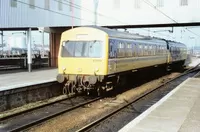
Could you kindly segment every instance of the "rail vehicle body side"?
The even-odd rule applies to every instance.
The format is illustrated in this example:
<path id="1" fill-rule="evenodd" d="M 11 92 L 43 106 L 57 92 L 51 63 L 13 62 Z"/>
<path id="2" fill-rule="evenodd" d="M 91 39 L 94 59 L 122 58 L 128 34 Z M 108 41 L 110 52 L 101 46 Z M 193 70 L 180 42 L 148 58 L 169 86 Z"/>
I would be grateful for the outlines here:
<path id="1" fill-rule="evenodd" d="M 155 66 L 172 64 L 173 62 L 184 61 L 186 58 L 185 52 L 185 48 L 183 44 L 173 42 L 169 42 L 165 40 L 126 33 L 108 29 L 99 27 L 79 27 L 63 32 L 61 38 L 58 59 L 58 74 L 57 78 L 58 82 L 63 83 L 66 88 L 71 92 L 78 91 L 88 91 L 92 89 L 99 91 L 104 91 L 108 89 L 112 89 L 119 83 L 124 82 L 121 76 L 129 72 L 137 71 L 139 69 Z M 171 50 L 175 45 L 177 52 Z"/>

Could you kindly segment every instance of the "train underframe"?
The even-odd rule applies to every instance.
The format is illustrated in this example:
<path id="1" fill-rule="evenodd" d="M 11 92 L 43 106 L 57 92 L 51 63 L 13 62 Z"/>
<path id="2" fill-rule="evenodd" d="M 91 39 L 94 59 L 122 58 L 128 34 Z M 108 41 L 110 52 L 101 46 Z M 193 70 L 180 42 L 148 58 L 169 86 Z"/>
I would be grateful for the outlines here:
<path id="1" fill-rule="evenodd" d="M 107 76 L 89 75 L 60 75 L 56 77 L 58 81 L 63 83 L 64 87 L 63 88 L 63 94 L 72 95 L 79 93 L 85 93 L 88 95 L 92 94 L 100 96 L 104 94 L 106 92 L 113 89 L 119 82 L 118 76 L 112 75 L 111 77 Z"/>
<path id="2" fill-rule="evenodd" d="M 149 69 L 150 67 L 146 67 L 144 68 L 135 70 L 131 70 L 124 72 L 108 75 L 104 76 L 96 75 L 58 75 L 57 78 L 58 82 L 63 83 L 63 94 L 70 95 L 74 95 L 80 93 L 84 93 L 88 95 L 93 94 L 98 96 L 102 96 L 103 95 L 108 91 L 112 90 L 120 86 L 124 86 L 124 85 L 126 82 L 127 76 L 128 74 L 132 74 L 134 72 L 132 71 L 137 72 L 138 70 Z M 175 63 L 158 65 L 150 66 L 155 68 L 159 67 L 163 68 L 164 71 L 165 69 L 164 70 L 165 67 L 167 71 L 171 71 L 171 69 L 179 69 L 184 66 L 184 61 L 179 61 Z"/>

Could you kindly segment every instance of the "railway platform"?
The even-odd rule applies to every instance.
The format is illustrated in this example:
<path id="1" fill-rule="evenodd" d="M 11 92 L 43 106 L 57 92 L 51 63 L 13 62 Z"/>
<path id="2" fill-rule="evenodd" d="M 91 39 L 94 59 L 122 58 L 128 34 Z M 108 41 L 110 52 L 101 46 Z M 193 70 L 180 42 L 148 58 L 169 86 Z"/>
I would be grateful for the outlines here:
<path id="1" fill-rule="evenodd" d="M 199 132 L 200 130 L 200 78 L 189 78 L 182 83 L 169 93 L 163 98 L 136 118 L 130 122 L 125 126 L 118 131 L 121 132 L 173 132 Z"/>
<path id="2" fill-rule="evenodd" d="M 56 81 L 57 69 L 57 68 L 55 69 L 50 69 L 36 70 L 30 73 L 28 72 L 22 72 L 12 73 L 4 74 L 0 74 L 0 92 L 3 91 L 19 88 L 29 86 L 34 85 Z"/>

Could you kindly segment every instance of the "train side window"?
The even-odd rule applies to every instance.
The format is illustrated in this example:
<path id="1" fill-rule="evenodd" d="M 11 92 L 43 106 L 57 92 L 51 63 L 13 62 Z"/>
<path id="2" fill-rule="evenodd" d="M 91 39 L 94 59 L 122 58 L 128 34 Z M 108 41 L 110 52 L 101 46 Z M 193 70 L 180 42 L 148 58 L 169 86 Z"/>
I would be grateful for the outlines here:
<path id="1" fill-rule="evenodd" d="M 150 46 L 146 45 L 145 50 L 146 52 L 145 54 L 147 57 L 148 53 L 149 47 Z"/>
<path id="2" fill-rule="evenodd" d="M 157 55 L 157 50 L 156 52 L 157 46 L 158 45 L 153 46 L 155 47 L 154 50 L 154 55 Z"/>
<path id="3" fill-rule="evenodd" d="M 149 45 L 149 54 L 147 55 L 153 55 L 152 46 L 153 45 Z"/>
<path id="4" fill-rule="evenodd" d="M 117 57 L 124 57 L 124 44 L 121 42 L 119 43 L 118 44 Z"/>
<path id="5" fill-rule="evenodd" d="M 176 54 L 177 50 L 176 46 L 175 48 L 174 46 L 174 54 Z"/>
<path id="6" fill-rule="evenodd" d="M 147 54 L 147 45 L 144 45 L 144 51 L 143 55 L 146 56 Z"/>
<path id="7" fill-rule="evenodd" d="M 127 56 L 128 55 L 128 51 L 127 44 L 126 42 L 122 43 L 124 44 L 124 56 Z"/>
<path id="8" fill-rule="evenodd" d="M 143 45 L 141 44 L 139 44 L 139 56 L 143 56 L 143 52 L 144 54 L 143 49 Z"/>
<path id="9" fill-rule="evenodd" d="M 165 46 L 163 46 L 163 56 L 165 53 Z"/>
<path id="10" fill-rule="evenodd" d="M 127 43 L 127 49 L 126 50 L 127 54 L 125 54 L 129 57 L 133 56 L 132 55 L 132 44 L 131 43 Z"/>
<path id="11" fill-rule="evenodd" d="M 157 50 L 158 54 L 159 56 L 160 54 L 160 46 L 159 44 L 157 49 L 158 51 Z"/>
<path id="12" fill-rule="evenodd" d="M 170 47 L 170 52 L 172 52 L 172 47 Z"/>
<path id="13" fill-rule="evenodd" d="M 148 47 L 148 55 L 151 56 L 152 48 L 150 44 Z"/>
<path id="14" fill-rule="evenodd" d="M 152 55 L 155 55 L 155 45 L 152 45 Z"/>
<path id="15" fill-rule="evenodd" d="M 157 45 L 155 45 L 155 55 L 157 55 Z"/>
<path id="16" fill-rule="evenodd" d="M 166 47 L 164 45 L 164 54 L 166 54 Z"/>
<path id="17" fill-rule="evenodd" d="M 121 45 L 121 49 L 122 57 L 125 57 L 126 54 L 124 53 L 126 53 L 125 46 L 127 44 L 122 42 Z"/>
<path id="18" fill-rule="evenodd" d="M 141 46 L 142 45 L 138 44 L 138 56 L 141 56 Z"/>
<path id="19" fill-rule="evenodd" d="M 162 56 L 163 52 L 163 46 L 160 46 L 160 47 L 161 52 L 160 50 Z"/>
<path id="20" fill-rule="evenodd" d="M 164 54 L 164 50 L 165 52 L 164 47 L 164 46 L 162 46 L 162 54 Z"/>
<path id="21" fill-rule="evenodd" d="M 156 50 L 156 51 L 159 56 L 160 52 L 159 53 L 160 49 L 159 51 L 160 46 L 158 44 Z"/>
<path id="22" fill-rule="evenodd" d="M 120 53 L 121 49 L 120 51 L 121 45 L 121 43 L 116 44 L 118 45 L 117 48 L 117 57 L 121 57 L 121 51 Z"/>
<path id="23" fill-rule="evenodd" d="M 127 43 L 126 42 L 122 43 L 124 44 L 124 56 L 127 56 L 128 53 L 127 48 Z"/>
<path id="24" fill-rule="evenodd" d="M 114 46 L 113 42 L 110 42 L 109 47 L 109 58 L 114 58 L 115 56 L 114 50 Z"/>
<path id="25" fill-rule="evenodd" d="M 162 52 L 162 46 L 159 46 L 159 53 L 161 56 Z"/>
<path id="26" fill-rule="evenodd" d="M 134 44 L 135 48 L 134 50 L 135 52 L 135 56 L 138 56 L 139 55 L 138 51 L 139 49 L 138 48 L 138 44 Z"/>
<path id="27" fill-rule="evenodd" d="M 155 53 L 155 47 L 157 46 L 153 45 L 152 48 L 153 54 L 151 55 L 155 55 L 156 51 Z"/>
<path id="28" fill-rule="evenodd" d="M 133 55 L 135 58 L 137 51 L 137 49 L 136 44 L 132 44 L 132 49 Z"/>

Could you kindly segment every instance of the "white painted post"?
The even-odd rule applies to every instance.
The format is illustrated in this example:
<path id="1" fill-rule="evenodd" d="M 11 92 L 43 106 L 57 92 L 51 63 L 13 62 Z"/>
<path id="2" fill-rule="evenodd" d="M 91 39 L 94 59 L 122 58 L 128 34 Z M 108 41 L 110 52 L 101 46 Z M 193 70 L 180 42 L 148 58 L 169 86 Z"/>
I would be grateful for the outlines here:
<path id="1" fill-rule="evenodd" d="M 97 24 L 97 11 L 99 0 L 93 0 L 95 13 L 94 19 L 95 27 Z"/>
<path id="2" fill-rule="evenodd" d="M 2 37 L 1 38 L 1 42 L 2 46 L 1 49 L 2 47 L 1 51 L 2 55 L 3 55 L 3 46 L 4 48 L 3 41 L 3 29 L 1 32 Z"/>
<path id="3" fill-rule="evenodd" d="M 31 28 L 29 28 L 27 32 L 27 43 L 28 41 L 27 46 L 28 50 L 27 48 L 28 52 L 27 56 L 28 54 L 28 72 L 31 72 L 32 70 L 32 56 L 31 49 L 32 51 L 31 46 Z"/>
<path id="4" fill-rule="evenodd" d="M 39 31 L 40 33 L 41 31 L 42 36 L 41 34 L 42 42 L 42 57 L 44 57 L 45 50 L 44 47 L 44 27 L 38 27 Z"/>
<path id="5" fill-rule="evenodd" d="M 71 0 L 71 7 L 70 7 L 72 10 L 72 28 L 73 30 L 74 22 L 74 0 Z"/>
<path id="6" fill-rule="evenodd" d="M 44 57 L 45 50 L 44 47 L 44 29 L 42 32 L 42 57 Z"/>

